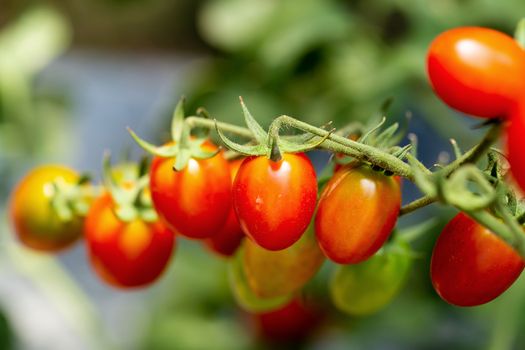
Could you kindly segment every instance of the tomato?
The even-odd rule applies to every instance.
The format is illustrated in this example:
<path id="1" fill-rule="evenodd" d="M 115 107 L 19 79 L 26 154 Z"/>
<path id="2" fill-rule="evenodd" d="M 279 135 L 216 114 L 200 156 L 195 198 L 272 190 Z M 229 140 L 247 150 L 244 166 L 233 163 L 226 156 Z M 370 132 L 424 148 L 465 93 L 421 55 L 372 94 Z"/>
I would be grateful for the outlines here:
<path id="1" fill-rule="evenodd" d="M 114 213 L 115 205 L 110 194 L 106 193 L 97 199 L 91 207 L 85 222 L 85 233 L 89 257 L 95 270 L 102 279 L 113 286 L 122 288 L 141 287 L 150 284 L 158 278 L 165 269 L 174 249 L 175 241 L 174 235 L 161 221 L 146 222 L 138 218 L 130 222 L 122 222 Z"/>
<path id="2" fill-rule="evenodd" d="M 351 315 L 367 315 L 377 312 L 391 302 L 402 288 L 410 270 L 412 260 L 410 248 L 405 242 L 397 241 L 389 244 L 369 259 L 358 264 L 344 265 L 339 265 L 330 283 L 330 290 L 332 299 L 337 308 Z"/>
<path id="3" fill-rule="evenodd" d="M 243 230 L 247 235 L 263 248 L 270 250 L 280 250 L 289 247 L 299 239 L 308 226 L 315 210 L 317 195 L 317 184 L 315 171 L 309 159 L 303 154 L 284 154 L 281 161 L 275 162 L 263 156 L 246 158 L 239 170 L 233 186 L 233 197 L 234 207 Z"/>
<path id="4" fill-rule="evenodd" d="M 400 208 L 401 200 L 401 193 L 399 183 L 391 176 L 386 176 L 365 165 L 353 165 L 344 167 L 331 178 L 324 189 L 319 201 L 317 213 L 315 219 L 315 230 L 320 247 L 328 258 L 337 263 L 343 264 L 358 263 L 367 259 L 380 249 L 389 236 L 396 223 Z"/>
<path id="5" fill-rule="evenodd" d="M 53 194 L 52 182 L 59 181 L 72 185 L 76 184 L 79 179 L 79 175 L 71 169 L 63 166 L 55 165 L 37 167 L 22 179 L 12 194 L 9 206 L 10 218 L 19 240 L 26 246 L 36 250 L 52 252 L 61 250 L 70 246 L 82 236 L 83 218 L 75 217 L 68 221 L 61 220 L 52 207 L 50 202 Z"/>
<path id="6" fill-rule="evenodd" d="M 288 295 L 301 289 L 318 271 L 325 259 L 323 254 L 318 245 L 311 225 L 299 240 L 291 246 L 283 250 L 277 251 L 270 251 L 263 248 L 250 240 L 246 240 L 244 244 L 244 257 L 243 262 L 246 278 L 249 285 L 256 295 L 267 298 Z"/>
<path id="7" fill-rule="evenodd" d="M 244 234 L 241 228 L 232 204 L 230 207 L 228 216 L 224 225 L 213 237 L 205 240 L 205 244 L 213 251 L 223 256 L 229 257 L 236 251 L 244 237 Z M 230 162 L 231 178 L 233 182 L 240 166 L 244 159 L 240 158 Z"/>
<path id="8" fill-rule="evenodd" d="M 244 248 L 242 244 L 233 257 L 229 262 L 228 268 L 228 272 L 230 287 L 235 300 L 240 307 L 247 311 L 254 312 L 263 312 L 277 309 L 288 303 L 292 299 L 293 295 L 284 295 L 276 297 L 267 298 L 258 296 L 251 288 L 248 282 L 243 262 L 244 258 Z M 247 243 L 249 240 L 245 240 Z"/>
<path id="9" fill-rule="evenodd" d="M 261 313 L 255 315 L 255 322 L 257 331 L 260 337 L 267 341 L 272 342 L 284 343 L 291 342 L 296 346 L 292 348 L 296 348 L 298 342 L 303 341 L 310 336 L 313 332 L 321 323 L 323 319 L 322 313 L 314 307 L 306 305 L 302 300 L 294 299 L 285 306 L 273 311 Z"/>
<path id="10" fill-rule="evenodd" d="M 525 111 L 525 101 L 521 101 L 514 109 L 510 116 L 510 123 L 507 127 L 506 131 L 507 135 L 507 149 L 508 159 L 510 164 L 513 177 L 522 190 L 525 191 Z"/>
<path id="11" fill-rule="evenodd" d="M 519 276 L 524 268 L 525 264 L 520 255 L 501 239 L 462 212 L 451 220 L 442 231 L 434 247 L 431 262 L 431 275 L 432 283 L 437 293 L 448 303 L 459 306 L 474 306 L 486 303 L 497 297 L 510 287 Z"/>
<path id="12" fill-rule="evenodd" d="M 503 33 L 486 28 L 474 27 L 461 27 L 441 33 L 431 44 L 427 56 L 427 68 L 430 81 L 437 95 L 450 106 L 464 113 L 484 118 L 503 117 L 507 115 L 511 102 L 522 96 L 525 90 L 525 53 L 513 38 Z"/>
<path id="13" fill-rule="evenodd" d="M 220 153 L 211 158 L 200 160 L 191 158 L 185 168 L 178 172 L 173 170 L 174 158 L 168 158 L 154 157 L 150 172 L 150 184 L 153 203 L 162 220 L 174 231 L 188 238 L 198 239 L 211 237 L 219 231 L 226 221 L 229 211 L 231 200 L 231 178 L 229 164 Z M 214 151 L 217 147 L 209 143 L 205 143 L 201 146 L 204 151 Z"/>

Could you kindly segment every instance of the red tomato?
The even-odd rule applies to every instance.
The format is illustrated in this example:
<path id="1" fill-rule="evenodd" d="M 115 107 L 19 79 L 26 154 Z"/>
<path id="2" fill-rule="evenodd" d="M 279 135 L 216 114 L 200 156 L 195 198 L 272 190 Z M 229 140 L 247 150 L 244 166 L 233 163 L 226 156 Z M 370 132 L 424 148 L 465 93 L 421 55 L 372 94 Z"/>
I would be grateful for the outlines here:
<path id="1" fill-rule="evenodd" d="M 139 219 L 129 222 L 121 222 L 114 213 L 114 202 L 109 194 L 104 194 L 95 201 L 90 209 L 85 224 L 85 233 L 89 257 L 95 270 L 103 280 L 112 285 L 120 288 L 139 287 L 147 285 L 154 281 L 161 275 L 170 259 L 175 245 L 175 238 L 173 233 L 160 221 L 149 223 Z"/>
<path id="2" fill-rule="evenodd" d="M 63 166 L 49 165 L 34 169 L 20 182 L 12 194 L 9 207 L 10 219 L 20 241 L 26 246 L 36 250 L 53 252 L 61 250 L 68 247 L 80 238 L 82 234 L 83 219 L 78 217 L 66 222 L 60 220 L 50 204 L 52 192 L 51 182 L 59 180 L 72 185 L 79 181 L 79 175 L 73 170 Z"/>
<path id="3" fill-rule="evenodd" d="M 511 102 L 522 96 L 525 91 L 525 53 L 513 39 L 505 34 L 488 28 L 472 27 L 462 27 L 446 31 L 439 35 L 432 43 L 428 51 L 427 60 L 427 68 L 430 81 L 437 95 L 450 106 L 464 113 L 486 118 L 503 117 L 507 115 Z"/>
<path id="4" fill-rule="evenodd" d="M 186 167 L 178 172 L 173 170 L 174 158 L 166 158 L 154 157 L 150 173 L 150 184 L 153 203 L 162 220 L 174 231 L 189 238 L 199 239 L 211 237 L 219 231 L 226 221 L 231 203 L 231 176 L 228 163 L 221 153 L 211 158 L 202 160 L 190 159 Z M 210 143 L 206 143 L 201 146 L 206 151 L 213 151 L 217 148 Z"/>
<path id="5" fill-rule="evenodd" d="M 507 127 L 507 150 L 508 158 L 511 168 L 511 172 L 515 180 L 524 192 L 525 190 L 525 100 L 516 105 L 516 107 L 510 115 L 510 123 Z"/>
<path id="6" fill-rule="evenodd" d="M 519 276 L 524 268 L 525 264 L 520 255 L 501 239 L 490 231 L 463 213 L 460 213 L 449 222 L 437 240 L 433 252 L 431 263 L 431 277 L 433 285 L 438 294 L 448 303 L 459 306 L 474 306 L 486 303 L 497 297 L 510 287 Z"/>
<path id="7" fill-rule="evenodd" d="M 401 193 L 399 183 L 391 176 L 386 176 L 364 165 L 346 166 L 334 175 L 327 184 L 320 198 L 315 219 L 315 227 L 317 238 L 321 248 L 327 257 L 337 263 L 343 264 L 358 263 L 367 259 L 380 249 L 389 236 L 396 223 L 400 208 L 401 200 Z"/>
<path id="8" fill-rule="evenodd" d="M 262 339 L 272 342 L 296 342 L 304 340 L 320 325 L 323 317 L 319 311 L 311 307 L 305 306 L 301 301 L 294 299 L 287 305 L 277 310 L 254 315 L 258 333 Z"/>
<path id="9" fill-rule="evenodd" d="M 270 250 L 281 250 L 290 246 L 298 240 L 307 228 L 315 209 L 317 194 L 317 184 L 315 171 L 309 159 L 303 154 L 284 154 L 282 161 L 274 162 L 263 156 L 246 158 L 240 167 L 233 186 L 233 197 L 234 207 L 243 230 L 247 235 L 263 248 Z"/>
<path id="10" fill-rule="evenodd" d="M 244 237 L 244 234 L 241 228 L 232 204 L 226 222 L 223 226 L 214 236 L 204 241 L 208 247 L 220 255 L 225 256 L 231 256 L 236 251 Z M 230 162 L 231 176 L 232 182 L 233 182 L 240 166 L 244 159 L 240 158 Z"/>

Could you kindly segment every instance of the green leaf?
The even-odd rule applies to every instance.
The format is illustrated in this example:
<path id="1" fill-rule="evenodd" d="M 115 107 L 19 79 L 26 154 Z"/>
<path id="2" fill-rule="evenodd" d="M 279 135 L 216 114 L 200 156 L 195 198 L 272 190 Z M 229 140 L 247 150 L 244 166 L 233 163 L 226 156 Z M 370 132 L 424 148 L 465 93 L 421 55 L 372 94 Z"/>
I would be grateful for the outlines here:
<path id="1" fill-rule="evenodd" d="M 514 36 L 515 39 L 522 48 L 525 49 L 525 18 L 524 18 L 519 21 L 515 31 Z"/>

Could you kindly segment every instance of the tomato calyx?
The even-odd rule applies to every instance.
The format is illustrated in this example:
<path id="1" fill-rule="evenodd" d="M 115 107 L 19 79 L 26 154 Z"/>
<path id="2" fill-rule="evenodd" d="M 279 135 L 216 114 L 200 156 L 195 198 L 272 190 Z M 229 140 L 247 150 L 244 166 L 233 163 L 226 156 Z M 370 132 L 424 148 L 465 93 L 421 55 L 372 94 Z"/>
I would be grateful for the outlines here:
<path id="1" fill-rule="evenodd" d="M 103 162 L 103 181 L 104 185 L 109 192 L 114 202 L 114 214 L 123 222 L 129 222 L 140 219 L 146 222 L 154 222 L 158 220 L 157 214 L 154 210 L 149 189 L 149 177 L 147 173 L 148 169 L 146 157 L 144 158 L 137 170 L 134 172 L 131 171 L 126 174 L 126 179 L 119 183 L 115 180 L 111 165 L 110 155 L 106 152 Z"/>
<path id="2" fill-rule="evenodd" d="M 90 178 L 87 174 L 83 174 L 78 180 L 77 182 L 72 184 L 67 182 L 62 178 L 57 178 L 50 182 L 44 185 L 44 194 L 49 200 L 51 206 L 58 217 L 64 223 L 73 221 L 77 217 L 85 217 L 89 209 L 91 200 L 94 196 L 94 189 L 89 184 Z"/>
<path id="3" fill-rule="evenodd" d="M 171 126 L 171 132 L 172 142 L 162 146 L 156 146 L 142 139 L 128 127 L 128 131 L 137 144 L 149 153 L 164 158 L 175 158 L 175 162 L 173 166 L 174 171 L 179 171 L 185 168 L 191 158 L 198 159 L 208 159 L 213 157 L 221 151 L 221 147 L 211 151 L 206 150 L 202 147 L 208 138 L 206 134 L 200 137 L 196 137 L 191 134 L 191 127 L 185 121 L 184 102 L 184 98 L 181 98 L 176 106 L 173 115 Z M 198 113 L 203 116 L 208 117 L 208 113 L 204 109 L 199 109 Z"/>
<path id="4" fill-rule="evenodd" d="M 266 156 L 274 162 L 279 162 L 282 158 L 282 153 L 300 153 L 305 152 L 317 147 L 326 140 L 335 130 L 335 128 L 330 130 L 325 136 L 319 137 L 309 133 L 305 133 L 298 135 L 289 136 L 285 138 L 279 138 L 280 123 L 273 122 L 267 133 L 251 114 L 241 96 L 240 101 L 246 125 L 253 135 L 254 143 L 246 144 L 240 144 L 229 139 L 223 132 L 215 119 L 215 128 L 222 142 L 229 148 L 245 156 Z M 326 123 L 322 128 L 328 127 L 331 123 Z"/>

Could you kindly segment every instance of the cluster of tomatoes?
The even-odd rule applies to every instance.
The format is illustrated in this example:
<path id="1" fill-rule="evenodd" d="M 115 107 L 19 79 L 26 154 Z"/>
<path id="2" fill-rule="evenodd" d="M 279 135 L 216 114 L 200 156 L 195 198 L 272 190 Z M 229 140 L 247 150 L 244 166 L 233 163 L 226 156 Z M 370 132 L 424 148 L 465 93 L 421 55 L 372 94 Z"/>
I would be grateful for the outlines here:
<path id="1" fill-rule="evenodd" d="M 525 191 L 525 157 L 523 135 L 525 135 L 525 51 L 514 39 L 498 31 L 477 27 L 464 27 L 447 31 L 438 36 L 431 45 L 427 57 L 427 66 L 429 78 L 436 93 L 443 101 L 453 108 L 466 114 L 482 118 L 496 118 L 505 122 L 507 139 L 507 152 L 512 174 L 518 185 Z M 431 274 L 433 285 L 441 297 L 453 304 L 464 306 L 478 305 L 490 301 L 505 291 L 519 276 L 525 266 L 523 259 L 508 244 L 461 212 L 447 225 L 437 241 L 432 257 Z"/>
<path id="2" fill-rule="evenodd" d="M 222 256 L 234 256 L 233 279 L 240 285 L 236 292 L 240 300 L 250 304 L 253 298 L 260 299 L 258 305 L 295 307 L 295 294 L 316 274 L 326 257 L 341 266 L 334 277 L 331 292 L 336 305 L 350 313 L 361 314 L 372 312 L 386 304 L 399 290 L 410 266 L 410 251 L 406 243 L 393 240 L 385 245 L 394 229 L 401 207 L 401 179 L 362 163 L 353 162 L 338 167 L 319 195 L 316 174 L 308 157 L 302 153 L 284 153 L 278 162 L 263 156 L 249 156 L 230 160 L 209 140 L 192 141 L 194 154 L 215 154 L 210 157 L 189 156 L 183 168 L 175 172 L 176 155 L 156 155 L 147 174 L 128 177 L 106 174 L 105 188 L 95 196 L 91 186 L 72 170 L 59 166 L 45 166 L 34 170 L 22 180 L 12 195 L 10 211 L 15 230 L 21 242 L 36 250 L 59 251 L 84 236 L 92 265 L 102 279 L 112 285 L 123 288 L 141 287 L 152 283 L 161 275 L 173 254 L 176 236 L 197 240 Z M 435 39 L 428 52 L 428 74 L 437 95 L 456 110 L 480 117 L 507 120 L 508 152 L 513 174 L 518 184 L 525 189 L 525 162 L 521 138 L 525 130 L 525 53 L 512 38 L 498 32 L 482 28 L 460 28 L 445 32 Z M 451 304 L 469 306 L 485 303 L 500 295 L 518 278 L 525 265 L 521 256 L 502 240 L 461 212 L 445 228 L 438 239 L 432 255 L 431 276 L 434 287 L 440 296 Z M 373 275 L 371 285 L 360 285 L 359 278 L 364 274 Z M 361 295 L 374 295 L 373 302 L 361 302 Z"/>

